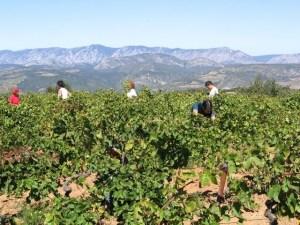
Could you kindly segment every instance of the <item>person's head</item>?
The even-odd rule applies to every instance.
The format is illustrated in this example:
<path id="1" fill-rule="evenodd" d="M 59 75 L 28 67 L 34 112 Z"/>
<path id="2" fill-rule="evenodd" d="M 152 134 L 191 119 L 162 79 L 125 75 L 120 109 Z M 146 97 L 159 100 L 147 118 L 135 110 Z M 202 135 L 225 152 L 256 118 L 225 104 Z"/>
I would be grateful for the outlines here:
<path id="1" fill-rule="evenodd" d="M 12 92 L 11 90 L 12 95 L 19 96 L 20 90 L 18 87 L 16 87 L 12 88 Z"/>
<path id="2" fill-rule="evenodd" d="M 60 88 L 64 88 L 65 87 L 65 83 L 61 80 L 57 81 L 57 87 Z"/>
<path id="3" fill-rule="evenodd" d="M 135 89 L 135 83 L 133 81 L 129 81 L 129 89 Z"/>
<path id="4" fill-rule="evenodd" d="M 209 89 L 210 91 L 214 86 L 214 85 L 212 81 L 206 81 L 205 83 L 205 87 Z"/>

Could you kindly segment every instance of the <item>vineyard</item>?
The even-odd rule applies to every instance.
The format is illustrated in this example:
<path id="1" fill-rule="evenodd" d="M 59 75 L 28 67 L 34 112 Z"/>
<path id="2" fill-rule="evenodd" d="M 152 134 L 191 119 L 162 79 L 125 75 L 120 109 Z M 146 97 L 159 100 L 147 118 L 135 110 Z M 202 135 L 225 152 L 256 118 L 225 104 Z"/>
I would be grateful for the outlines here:
<path id="1" fill-rule="evenodd" d="M 137 99 L 127 99 L 122 94 L 111 91 L 101 91 L 94 93 L 77 92 L 68 101 L 58 101 L 55 94 L 29 94 L 22 97 L 22 104 L 18 107 L 8 106 L 4 96 L 0 101 L 0 195 L 5 195 L 18 197 L 25 196 L 26 200 L 14 215 L 0 215 L 0 224 L 43 224 L 48 225 L 95 224 L 105 224 L 112 219 L 121 224 L 177 225 L 186 223 L 204 225 L 212 225 L 235 218 L 242 224 L 244 220 L 243 213 L 258 210 L 253 195 L 265 195 L 271 216 L 300 219 L 300 93 L 295 93 L 282 97 L 271 97 L 252 94 L 222 94 L 212 100 L 218 116 L 215 121 L 199 116 L 191 116 L 191 104 L 206 97 L 202 93 L 182 92 L 160 93 L 153 94 L 148 90 L 143 90 Z M 224 203 L 216 202 L 216 192 L 204 188 L 219 184 L 219 164 L 227 163 L 229 173 Z M 187 186 L 196 180 L 200 191 L 192 193 L 186 190 Z M 78 197 L 71 196 L 75 186 L 84 188 L 85 193 Z M 87 179 L 92 179 L 91 185 L 86 184 Z"/>

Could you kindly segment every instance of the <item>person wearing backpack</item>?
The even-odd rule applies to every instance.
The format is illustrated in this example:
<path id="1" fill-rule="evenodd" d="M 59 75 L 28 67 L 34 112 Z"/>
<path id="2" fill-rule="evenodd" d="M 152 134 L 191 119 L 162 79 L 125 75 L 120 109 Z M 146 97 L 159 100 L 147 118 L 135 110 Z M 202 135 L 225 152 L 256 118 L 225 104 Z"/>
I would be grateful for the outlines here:
<path id="1" fill-rule="evenodd" d="M 210 119 L 215 120 L 215 113 L 213 112 L 213 108 L 212 101 L 208 99 L 207 99 L 202 102 L 197 102 L 192 105 L 192 114 L 194 115 L 198 115 L 200 114 L 208 118 L 212 118 Z"/>
<path id="2" fill-rule="evenodd" d="M 213 107 L 211 99 L 215 96 L 219 94 L 217 87 L 211 82 L 213 81 L 206 81 L 205 84 L 205 86 L 209 91 L 208 95 L 209 99 L 207 99 L 202 102 L 198 102 L 193 104 L 192 109 L 192 114 L 195 115 L 201 114 L 206 117 L 209 118 L 211 118 L 211 120 L 215 120 L 215 112 L 213 111 Z"/>

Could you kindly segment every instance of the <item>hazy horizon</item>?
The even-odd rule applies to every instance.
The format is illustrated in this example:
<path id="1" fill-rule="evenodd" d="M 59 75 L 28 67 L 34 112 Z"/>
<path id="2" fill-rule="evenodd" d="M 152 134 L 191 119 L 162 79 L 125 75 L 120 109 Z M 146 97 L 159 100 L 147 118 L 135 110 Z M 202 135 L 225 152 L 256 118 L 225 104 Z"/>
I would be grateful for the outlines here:
<path id="1" fill-rule="evenodd" d="M 0 3 L 0 25 L 2 29 L 0 40 L 0 50 L 17 50 L 54 47 L 69 48 L 99 44 L 110 47 L 117 47 L 141 45 L 151 47 L 161 47 L 191 49 L 204 49 L 222 47 L 228 47 L 232 49 L 239 50 L 251 55 L 287 54 L 300 53 L 300 47 L 299 43 L 300 31 L 299 27 L 300 15 L 297 11 L 300 7 L 300 1 L 294 0 L 283 1 L 279 0 L 268 0 L 264 1 L 254 0 L 215 0 L 202 2 L 196 0 L 192 0 L 186 3 L 174 0 L 143 2 L 137 0 L 119 1 L 115 0 L 110 2 L 93 0 L 59 0 L 45 1 L 29 0 L 25 1 L 17 0 L 11 0 Z"/>

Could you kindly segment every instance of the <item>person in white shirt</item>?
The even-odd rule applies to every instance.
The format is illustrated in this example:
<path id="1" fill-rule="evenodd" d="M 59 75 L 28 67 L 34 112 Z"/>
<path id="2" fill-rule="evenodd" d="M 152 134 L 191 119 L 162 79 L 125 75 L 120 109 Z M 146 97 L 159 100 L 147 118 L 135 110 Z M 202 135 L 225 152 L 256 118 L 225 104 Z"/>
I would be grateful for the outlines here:
<path id="1" fill-rule="evenodd" d="M 68 99 L 71 95 L 71 94 L 65 87 L 65 83 L 61 80 L 57 82 L 58 96 L 59 99 L 63 99 L 64 100 Z"/>
<path id="2" fill-rule="evenodd" d="M 209 98 L 213 98 L 215 96 L 219 94 L 218 89 L 212 82 L 213 81 L 207 81 L 205 82 L 205 86 L 209 91 Z"/>
<path id="3" fill-rule="evenodd" d="M 192 115 L 199 115 L 199 114 L 211 119 L 213 122 L 216 118 L 216 114 L 213 110 L 213 106 L 212 99 L 214 96 L 218 94 L 218 90 L 211 81 L 206 81 L 205 84 L 206 87 L 209 91 L 209 98 L 205 100 L 202 102 L 197 102 L 192 105 Z"/>
<path id="4" fill-rule="evenodd" d="M 128 93 L 127 92 L 127 97 L 130 98 L 132 98 L 137 97 L 137 93 L 135 89 L 135 85 L 133 81 L 129 81 L 129 89 L 130 89 Z"/>

